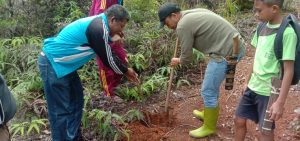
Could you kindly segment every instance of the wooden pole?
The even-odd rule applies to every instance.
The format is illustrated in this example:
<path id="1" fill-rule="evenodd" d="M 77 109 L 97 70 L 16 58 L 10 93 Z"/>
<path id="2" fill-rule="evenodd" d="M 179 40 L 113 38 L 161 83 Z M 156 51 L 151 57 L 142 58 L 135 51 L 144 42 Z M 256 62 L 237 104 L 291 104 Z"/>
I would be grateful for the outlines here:
<path id="1" fill-rule="evenodd" d="M 165 106 L 165 111 L 168 112 L 169 99 L 172 85 L 172 82 L 174 74 L 174 67 L 171 68 L 169 83 L 168 82 L 168 86 L 166 99 Z M 177 54 L 179 44 L 179 40 L 177 37 L 176 44 L 173 57 L 175 58 Z"/>

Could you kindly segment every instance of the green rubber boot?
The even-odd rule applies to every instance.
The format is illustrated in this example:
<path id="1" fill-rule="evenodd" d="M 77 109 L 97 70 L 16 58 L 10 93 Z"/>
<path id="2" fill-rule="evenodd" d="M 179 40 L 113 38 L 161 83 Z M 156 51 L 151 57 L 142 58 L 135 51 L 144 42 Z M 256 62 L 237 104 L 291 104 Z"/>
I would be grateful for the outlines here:
<path id="1" fill-rule="evenodd" d="M 189 134 L 191 137 L 198 138 L 202 138 L 213 134 L 216 133 L 216 127 L 217 121 L 219 114 L 219 107 L 215 107 L 217 108 L 205 108 L 204 111 L 204 124 L 200 128 L 190 131 Z"/>
<path id="2" fill-rule="evenodd" d="M 205 119 L 204 118 L 204 110 L 201 111 L 197 110 L 193 110 L 193 116 L 201 120 Z"/>

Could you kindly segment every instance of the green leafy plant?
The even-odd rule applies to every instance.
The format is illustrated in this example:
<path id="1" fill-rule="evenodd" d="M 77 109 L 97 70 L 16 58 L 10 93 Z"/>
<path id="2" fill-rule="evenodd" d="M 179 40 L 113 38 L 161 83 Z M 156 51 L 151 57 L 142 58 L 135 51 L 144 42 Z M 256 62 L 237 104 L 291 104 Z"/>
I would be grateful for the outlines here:
<path id="1" fill-rule="evenodd" d="M 127 122 L 131 122 L 137 120 L 144 120 L 144 116 L 142 112 L 138 110 L 134 109 L 127 111 L 125 115 L 123 115 L 123 119 Z"/>
<path id="2" fill-rule="evenodd" d="M 236 14 L 239 10 L 237 3 L 237 1 L 235 0 L 226 0 L 226 5 L 227 11 L 228 13 L 226 14 L 231 15 L 236 15 Z"/>
<path id="3" fill-rule="evenodd" d="M 176 86 L 178 88 L 183 85 L 186 84 L 187 85 L 191 85 L 189 81 L 185 79 L 181 79 L 177 81 Z"/>
<path id="4" fill-rule="evenodd" d="M 25 121 L 27 122 L 16 123 L 12 124 L 11 129 L 10 129 L 13 134 L 12 136 L 14 136 L 19 133 L 22 136 L 24 136 L 26 131 L 27 136 L 28 135 L 30 135 L 34 130 L 38 135 L 40 132 L 41 128 L 45 128 L 48 121 L 47 119 L 35 119 L 30 122 Z"/>
<path id="5" fill-rule="evenodd" d="M 0 71 L 5 77 L 9 86 L 17 100 L 18 105 L 18 109 L 22 109 L 22 113 L 26 116 L 25 112 L 29 111 L 38 114 L 35 116 L 40 116 L 41 112 L 36 112 L 36 109 L 45 109 L 45 104 L 38 104 L 40 108 L 35 108 L 30 104 L 25 103 L 34 103 L 42 91 L 43 87 L 41 78 L 40 78 L 36 62 L 38 54 L 42 45 L 42 37 L 23 37 L 16 37 L 9 39 L 0 39 Z"/>
<path id="6" fill-rule="evenodd" d="M 78 69 L 78 73 L 80 77 L 81 81 L 84 85 L 86 88 L 86 92 L 87 90 L 89 94 L 95 93 L 95 91 L 101 91 L 103 89 L 99 79 L 99 70 L 97 65 L 95 65 L 95 60 L 93 60 L 84 65 L 79 71 Z"/>
<path id="7" fill-rule="evenodd" d="M 170 74 L 172 67 L 166 66 L 168 67 L 162 67 L 157 70 L 157 73 L 164 76 L 168 76 Z"/>
<path id="8" fill-rule="evenodd" d="M 71 0 L 69 1 L 61 0 L 63 1 L 59 1 L 59 4 L 56 9 L 56 13 L 53 19 L 56 23 L 56 32 L 60 31 L 63 27 L 72 22 L 76 20 L 85 16 L 85 15 L 79 7 L 77 2 Z"/>
<path id="9" fill-rule="evenodd" d="M 195 49 L 193 49 L 193 63 L 196 64 L 200 62 L 200 61 L 204 61 L 205 57 L 205 55 L 199 51 Z"/>
<path id="10" fill-rule="evenodd" d="M 135 54 L 128 54 L 129 64 L 131 64 L 134 69 L 138 71 L 142 71 L 146 69 L 149 65 L 149 61 L 146 60 L 145 56 L 141 53 L 137 53 Z"/>
<path id="11" fill-rule="evenodd" d="M 118 95 L 120 95 L 125 99 L 127 100 L 132 99 L 137 101 L 141 101 L 142 99 L 142 95 L 140 95 L 137 87 L 133 87 L 133 88 L 128 86 L 124 86 L 118 89 L 117 90 Z"/>
<path id="12" fill-rule="evenodd" d="M 20 49 L 24 50 L 24 47 L 28 47 L 27 46 L 31 47 L 30 50 L 31 51 L 35 52 L 36 50 L 41 48 L 43 40 L 42 41 L 42 37 L 37 36 L 29 37 L 22 36 L 20 37 L 14 37 L 10 39 L 11 38 L 4 38 L 0 39 L 0 47 L 3 48 L 17 50 L 19 51 L 19 49 L 22 50 Z"/>
<path id="13" fill-rule="evenodd" d="M 83 111 L 82 120 L 81 119 L 84 128 L 87 128 L 89 124 L 88 125 L 89 121 L 89 117 L 88 119 L 89 115 L 88 109 L 87 105 L 90 100 L 91 100 L 91 96 L 89 95 L 84 95 L 84 107 Z"/>
<path id="14" fill-rule="evenodd" d="M 146 22 L 144 20 L 148 21 L 155 18 L 156 16 L 156 10 L 158 7 L 159 3 L 155 0 L 146 0 L 148 1 L 142 0 L 127 0 L 129 1 L 125 1 L 125 5 L 128 10 L 130 13 L 132 20 L 133 21 L 137 24 L 143 25 L 142 24 Z"/>
<path id="15" fill-rule="evenodd" d="M 148 96 L 149 96 L 156 90 L 161 87 L 166 85 L 166 83 L 167 77 L 157 74 L 154 74 L 152 77 L 141 85 L 142 94 Z"/>
<path id="16" fill-rule="evenodd" d="M 89 118 L 93 119 L 97 121 L 97 127 L 96 131 L 100 132 L 103 139 L 109 139 L 118 140 L 119 138 L 120 137 L 125 136 L 129 141 L 129 135 L 128 130 L 125 129 L 124 126 L 126 124 L 121 116 L 120 116 L 109 111 L 108 112 L 96 109 L 93 109 L 89 114 Z"/>

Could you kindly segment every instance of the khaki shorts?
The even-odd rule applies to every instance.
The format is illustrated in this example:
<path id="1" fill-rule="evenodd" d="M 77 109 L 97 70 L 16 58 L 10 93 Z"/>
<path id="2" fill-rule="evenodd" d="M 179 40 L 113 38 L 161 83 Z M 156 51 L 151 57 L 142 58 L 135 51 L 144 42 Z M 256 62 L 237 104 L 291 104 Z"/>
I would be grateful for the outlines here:
<path id="1" fill-rule="evenodd" d="M 10 141 L 10 136 L 8 128 L 6 125 L 0 125 L 0 141 Z"/>

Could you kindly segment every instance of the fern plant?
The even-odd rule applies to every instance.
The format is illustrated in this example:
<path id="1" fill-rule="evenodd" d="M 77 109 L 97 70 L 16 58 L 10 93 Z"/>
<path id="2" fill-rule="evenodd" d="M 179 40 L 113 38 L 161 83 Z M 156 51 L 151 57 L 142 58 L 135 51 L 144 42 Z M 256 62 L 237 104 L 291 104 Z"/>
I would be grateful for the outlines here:
<path id="1" fill-rule="evenodd" d="M 229 15 L 236 15 L 236 14 L 239 10 L 237 3 L 237 1 L 235 0 L 226 0 L 226 6 L 228 14 Z"/>
<path id="2" fill-rule="evenodd" d="M 179 79 L 176 84 L 177 89 L 178 88 L 183 85 L 186 84 L 187 85 L 191 85 L 189 81 L 185 79 Z"/>
<path id="3" fill-rule="evenodd" d="M 10 130 L 13 134 L 12 133 L 13 138 L 16 134 L 20 134 L 21 136 L 25 136 L 25 131 L 27 136 L 28 135 L 30 135 L 34 130 L 37 134 L 41 134 L 40 133 L 41 128 L 45 128 L 48 121 L 47 119 L 35 119 L 30 122 L 25 121 L 25 122 L 11 124 L 13 125 L 11 126 Z"/>
<path id="4" fill-rule="evenodd" d="M 123 119 L 127 122 L 131 122 L 137 120 L 141 121 L 141 120 L 143 121 L 144 120 L 144 116 L 143 113 L 138 110 L 134 109 L 127 111 L 125 115 L 123 115 Z"/>
<path id="5" fill-rule="evenodd" d="M 129 64 L 131 64 L 133 68 L 139 72 L 143 71 L 144 70 L 149 66 L 149 62 L 142 53 L 137 53 L 135 54 L 128 54 Z"/>
<path id="6" fill-rule="evenodd" d="M 89 95 L 84 95 L 84 105 L 82 119 L 81 120 L 84 128 L 87 128 L 88 127 L 89 119 L 89 114 L 88 110 L 87 105 L 91 98 L 91 96 Z"/>
<path id="7" fill-rule="evenodd" d="M 89 118 L 93 119 L 97 121 L 97 127 L 96 131 L 97 131 L 102 134 L 101 135 L 102 139 L 114 140 L 118 140 L 119 138 L 120 137 L 125 136 L 129 141 L 129 135 L 128 130 L 125 129 L 124 126 L 126 124 L 122 117 L 109 111 L 108 112 L 96 109 L 93 109 L 89 114 Z"/>

